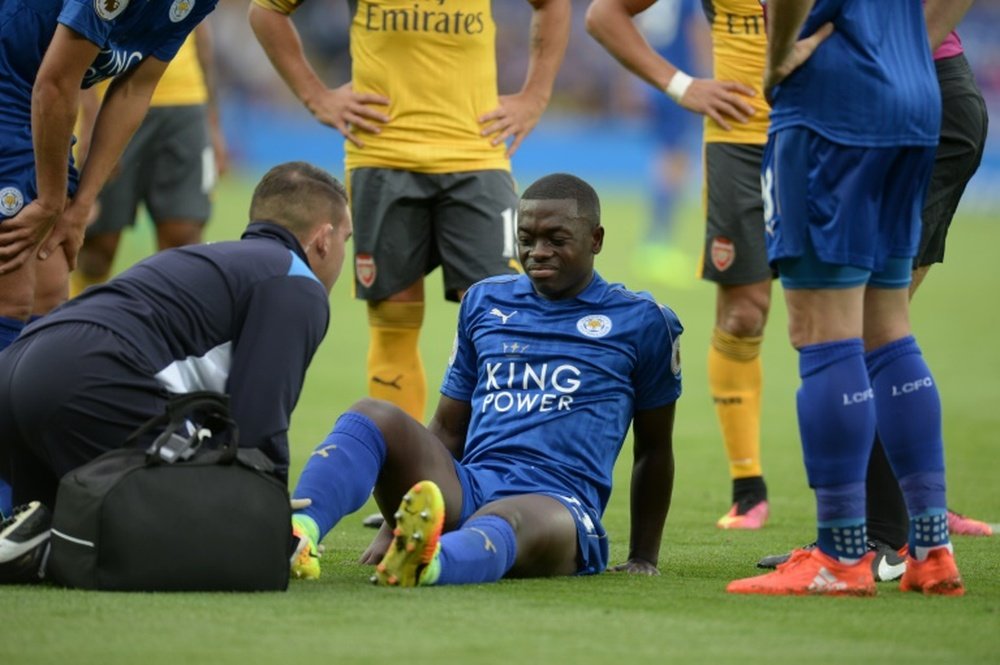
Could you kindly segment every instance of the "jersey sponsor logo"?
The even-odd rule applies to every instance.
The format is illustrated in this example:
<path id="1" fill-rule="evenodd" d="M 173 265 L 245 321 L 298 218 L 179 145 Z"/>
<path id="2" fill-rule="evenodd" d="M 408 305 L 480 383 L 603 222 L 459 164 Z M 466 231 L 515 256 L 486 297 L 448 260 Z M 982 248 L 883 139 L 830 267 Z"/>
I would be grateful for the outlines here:
<path id="1" fill-rule="evenodd" d="M 88 87 L 96 82 L 117 76 L 134 67 L 143 60 L 144 54 L 139 51 L 130 51 L 111 47 L 100 52 L 86 72 L 83 81 L 83 87 Z"/>
<path id="2" fill-rule="evenodd" d="M 528 362 L 511 362 L 485 363 L 486 374 L 485 381 L 486 394 L 481 408 L 484 413 L 489 409 L 502 413 L 512 411 L 520 413 L 536 411 L 541 412 L 570 410 L 573 402 L 572 394 L 580 388 L 582 371 L 570 363 L 565 363 L 552 367 L 548 362 L 535 365 Z"/>
<path id="3" fill-rule="evenodd" d="M 671 358 L 671 371 L 675 376 L 679 376 L 681 372 L 680 338 L 675 338 L 672 343 Z"/>
<path id="4" fill-rule="evenodd" d="M 128 6 L 130 0 L 94 0 L 94 9 L 97 14 L 102 20 L 111 21 L 120 15 Z"/>
<path id="5" fill-rule="evenodd" d="M 715 268 L 720 271 L 725 271 L 732 265 L 735 259 L 736 251 L 734 243 L 726 237 L 718 236 L 713 239 L 710 250 L 710 254 L 712 262 Z"/>
<path id="6" fill-rule="evenodd" d="M 516 356 L 524 354 L 530 346 L 527 344 L 522 344 L 516 341 L 512 342 L 502 342 L 502 351 L 505 355 L 512 356 Z"/>
<path id="7" fill-rule="evenodd" d="M 577 330 L 585 336 L 593 338 L 600 338 L 609 334 L 612 328 L 612 323 L 611 319 L 603 315 L 587 315 L 578 320 L 577 325 Z"/>
<path id="8" fill-rule="evenodd" d="M 170 22 L 177 23 L 185 19 L 191 12 L 195 5 L 195 0 L 174 0 L 169 11 Z"/>
<path id="9" fill-rule="evenodd" d="M 509 319 L 518 313 L 516 310 L 508 314 L 504 314 L 500 309 L 496 308 L 492 308 L 489 313 L 490 314 L 496 316 L 501 319 L 502 324 L 506 324 Z"/>
<path id="10" fill-rule="evenodd" d="M 371 287 L 374 283 L 376 278 L 377 270 L 376 264 L 373 256 L 369 254 L 358 254 L 355 259 L 355 272 L 357 280 L 366 288 Z"/>
<path id="11" fill-rule="evenodd" d="M 11 186 L 0 189 L 0 214 L 11 217 L 17 214 L 22 208 L 24 204 L 24 198 L 22 193 L 18 188 Z"/>
<path id="12" fill-rule="evenodd" d="M 369 32 L 415 32 L 462 35 L 480 35 L 486 30 L 486 19 L 483 12 L 470 12 L 462 11 L 461 2 L 455 2 L 454 10 L 450 11 L 448 7 L 441 7 L 441 11 L 423 8 L 415 3 L 411 8 L 389 8 L 381 7 L 372 2 L 362 2 L 357 13 L 362 17 L 364 29 Z M 444 5 L 449 0 L 436 0 L 436 5 Z"/>

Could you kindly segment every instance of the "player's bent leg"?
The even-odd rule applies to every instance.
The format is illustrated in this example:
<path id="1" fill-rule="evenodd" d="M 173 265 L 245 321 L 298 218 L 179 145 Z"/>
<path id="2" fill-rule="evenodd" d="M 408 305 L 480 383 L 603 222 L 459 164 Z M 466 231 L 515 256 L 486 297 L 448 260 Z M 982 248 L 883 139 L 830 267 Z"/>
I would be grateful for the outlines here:
<path id="1" fill-rule="evenodd" d="M 760 454 L 760 415 L 762 371 L 759 353 L 770 304 L 771 283 L 769 279 L 745 285 L 719 285 L 717 296 L 717 316 L 708 356 L 708 372 L 709 386 L 722 432 L 733 483 L 731 509 L 716 523 L 720 528 L 759 529 L 766 522 L 769 510 L 766 486 L 763 477 Z"/>
<path id="2" fill-rule="evenodd" d="M 203 235 L 205 220 L 189 219 L 165 219 L 156 221 L 156 229 L 158 248 L 161 250 L 201 243 Z"/>
<path id="3" fill-rule="evenodd" d="M 374 398 L 388 401 L 397 405 L 417 421 L 423 422 L 427 398 L 426 377 L 418 344 L 424 313 L 423 283 L 421 279 L 409 288 L 385 300 L 368 302 L 368 313 L 370 336 L 367 364 L 369 395 Z"/>
<path id="4" fill-rule="evenodd" d="M 76 297 L 90 286 L 103 283 L 109 279 L 120 239 L 120 231 L 102 233 L 87 233 L 77 258 L 77 265 L 70 275 L 70 297 Z"/>

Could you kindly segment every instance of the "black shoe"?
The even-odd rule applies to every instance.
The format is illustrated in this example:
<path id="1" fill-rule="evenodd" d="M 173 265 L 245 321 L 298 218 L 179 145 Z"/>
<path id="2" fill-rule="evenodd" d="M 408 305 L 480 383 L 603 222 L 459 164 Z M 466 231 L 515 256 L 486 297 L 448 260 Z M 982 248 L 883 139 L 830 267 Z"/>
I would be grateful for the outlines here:
<path id="1" fill-rule="evenodd" d="M 369 515 L 362 520 L 362 525 L 369 528 L 380 529 L 384 521 L 384 516 L 380 513 L 375 513 L 370 515 Z"/>
<path id="2" fill-rule="evenodd" d="M 873 574 L 876 581 L 892 581 L 900 578 L 905 571 L 906 565 L 905 556 L 887 544 L 879 540 L 869 539 L 867 543 L 868 551 L 876 553 L 872 563 Z M 773 569 L 787 561 L 790 557 L 790 553 L 771 555 L 762 558 L 756 564 L 758 568 Z M 817 546 L 814 541 L 800 549 L 810 550 Z"/>
<path id="3" fill-rule="evenodd" d="M 15 507 L 12 515 L 0 523 L 0 583 L 13 584 L 24 584 L 39 581 L 44 576 L 43 563 L 48 551 L 50 534 L 51 516 L 50 511 L 40 502 L 34 501 L 28 504 Z"/>

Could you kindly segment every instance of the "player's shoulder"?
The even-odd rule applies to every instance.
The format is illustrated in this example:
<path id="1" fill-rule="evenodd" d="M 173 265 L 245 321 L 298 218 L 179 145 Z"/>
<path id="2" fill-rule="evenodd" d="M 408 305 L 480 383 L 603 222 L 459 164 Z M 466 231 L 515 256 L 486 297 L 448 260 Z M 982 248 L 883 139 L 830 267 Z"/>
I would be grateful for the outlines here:
<path id="1" fill-rule="evenodd" d="M 504 274 L 485 278 L 475 283 L 466 290 L 462 301 L 472 299 L 472 301 L 490 297 L 492 295 L 501 295 L 513 293 L 521 281 L 527 279 L 524 275 L 514 274 Z"/>
<path id="2" fill-rule="evenodd" d="M 669 323 L 679 326 L 679 318 L 671 308 L 658 301 L 650 292 L 638 290 L 633 290 L 620 283 L 608 283 L 606 298 L 610 303 L 633 308 L 638 313 L 650 316 L 657 315 Z"/>

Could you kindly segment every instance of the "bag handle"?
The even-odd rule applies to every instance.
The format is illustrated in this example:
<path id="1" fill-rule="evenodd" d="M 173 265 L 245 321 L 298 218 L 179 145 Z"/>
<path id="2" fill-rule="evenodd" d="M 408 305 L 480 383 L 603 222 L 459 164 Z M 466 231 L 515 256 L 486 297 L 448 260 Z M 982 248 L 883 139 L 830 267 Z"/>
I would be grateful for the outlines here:
<path id="1" fill-rule="evenodd" d="M 219 463 L 231 463 L 236 457 L 238 450 L 238 427 L 230 415 L 228 396 L 212 391 L 196 391 L 174 396 L 168 401 L 164 413 L 157 415 L 139 427 L 125 442 L 125 446 L 134 445 L 137 440 L 154 428 L 164 427 L 162 431 L 147 450 L 147 460 L 151 462 L 163 462 L 170 463 L 191 457 L 205 439 L 223 432 L 229 432 L 229 438 L 221 448 L 223 454 Z M 201 411 L 194 434 L 185 430 L 191 415 Z"/>

